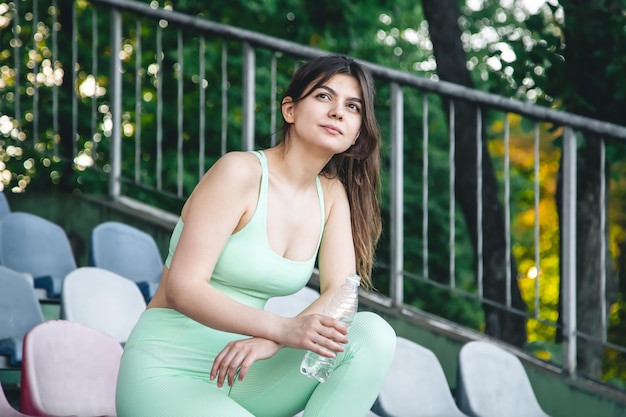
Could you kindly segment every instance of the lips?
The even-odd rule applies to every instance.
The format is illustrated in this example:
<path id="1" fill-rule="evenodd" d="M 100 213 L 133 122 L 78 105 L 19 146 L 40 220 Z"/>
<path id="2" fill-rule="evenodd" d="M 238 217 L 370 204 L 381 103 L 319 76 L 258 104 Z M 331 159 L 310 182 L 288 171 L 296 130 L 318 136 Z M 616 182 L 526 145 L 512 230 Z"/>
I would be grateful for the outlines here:
<path id="1" fill-rule="evenodd" d="M 342 135 L 342 131 L 338 128 L 334 126 L 330 125 L 323 125 L 322 127 L 328 132 L 334 135 Z"/>

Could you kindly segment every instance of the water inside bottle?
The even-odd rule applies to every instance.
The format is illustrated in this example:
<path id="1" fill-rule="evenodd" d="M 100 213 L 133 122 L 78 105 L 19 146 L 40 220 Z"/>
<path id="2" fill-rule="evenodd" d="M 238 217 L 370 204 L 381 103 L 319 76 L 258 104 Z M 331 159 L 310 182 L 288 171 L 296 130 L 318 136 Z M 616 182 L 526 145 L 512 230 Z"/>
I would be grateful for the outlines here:
<path id="1" fill-rule="evenodd" d="M 302 362 L 300 371 L 304 375 L 316 379 L 320 382 L 325 382 L 332 372 L 334 365 L 334 359 L 315 354 L 311 352 L 307 352 L 303 361 Z"/>

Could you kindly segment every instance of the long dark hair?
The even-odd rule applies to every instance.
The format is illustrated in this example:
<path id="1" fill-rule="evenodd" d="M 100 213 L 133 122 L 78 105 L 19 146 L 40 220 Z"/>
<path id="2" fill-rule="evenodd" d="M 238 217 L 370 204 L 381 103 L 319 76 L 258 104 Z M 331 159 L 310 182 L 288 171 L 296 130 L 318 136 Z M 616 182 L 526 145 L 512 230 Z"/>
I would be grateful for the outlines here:
<path id="1" fill-rule="evenodd" d="M 363 100 L 361 129 L 356 143 L 343 153 L 334 155 L 322 171 L 322 174 L 330 178 L 338 178 L 345 187 L 350 205 L 352 231 L 355 249 L 357 273 L 362 277 L 362 285 L 367 288 L 372 288 L 371 272 L 373 267 L 375 248 L 381 233 L 381 216 L 379 204 L 380 184 L 380 157 L 379 153 L 380 131 L 374 110 L 375 87 L 373 79 L 368 69 L 353 59 L 342 55 L 323 55 L 309 61 L 298 68 L 283 97 L 291 97 L 294 102 L 302 100 L 335 75 L 342 74 L 354 77 L 360 85 Z M 290 124 L 283 119 L 281 141 L 288 145 Z"/>

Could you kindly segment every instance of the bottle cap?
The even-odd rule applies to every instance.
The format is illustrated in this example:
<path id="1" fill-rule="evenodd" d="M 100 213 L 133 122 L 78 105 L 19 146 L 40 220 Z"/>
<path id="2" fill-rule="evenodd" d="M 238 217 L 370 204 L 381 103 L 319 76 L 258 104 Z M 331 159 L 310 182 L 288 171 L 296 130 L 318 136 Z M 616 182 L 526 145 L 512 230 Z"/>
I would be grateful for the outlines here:
<path id="1" fill-rule="evenodd" d="M 356 285 L 360 285 L 361 277 L 358 275 L 354 273 L 350 273 L 347 277 L 346 280 Z"/>

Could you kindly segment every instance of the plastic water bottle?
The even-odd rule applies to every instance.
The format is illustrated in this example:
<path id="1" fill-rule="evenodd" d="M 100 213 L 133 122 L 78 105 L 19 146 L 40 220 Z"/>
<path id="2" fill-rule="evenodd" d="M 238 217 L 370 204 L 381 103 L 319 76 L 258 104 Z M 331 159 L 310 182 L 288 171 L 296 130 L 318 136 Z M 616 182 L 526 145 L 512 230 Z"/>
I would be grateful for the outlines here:
<path id="1" fill-rule="evenodd" d="M 358 288 L 360 284 L 361 277 L 355 274 L 349 274 L 344 283 L 331 297 L 324 309 L 323 314 L 330 316 L 349 325 L 352 321 L 358 307 Z M 324 383 L 333 371 L 336 359 L 320 355 L 311 351 L 307 351 L 301 363 L 300 369 L 302 374 L 316 379 L 320 382 Z"/>

